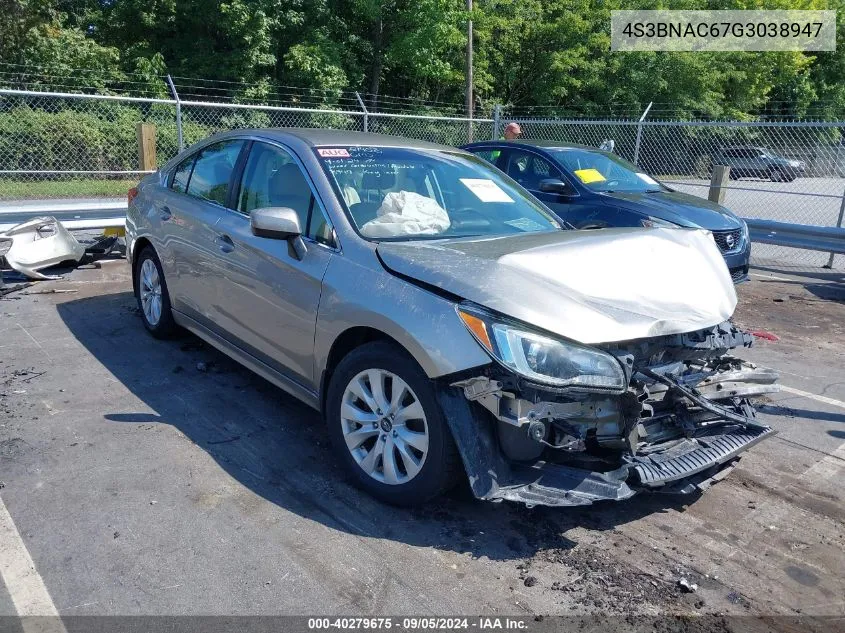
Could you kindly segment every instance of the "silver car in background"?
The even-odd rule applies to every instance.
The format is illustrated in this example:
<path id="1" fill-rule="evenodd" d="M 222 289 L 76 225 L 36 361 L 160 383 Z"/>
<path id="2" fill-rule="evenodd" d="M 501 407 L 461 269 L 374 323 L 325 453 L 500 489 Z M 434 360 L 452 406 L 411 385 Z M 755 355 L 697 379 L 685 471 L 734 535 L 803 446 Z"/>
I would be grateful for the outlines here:
<path id="1" fill-rule="evenodd" d="M 561 506 L 624 499 L 644 490 L 687 492 L 708 487 L 747 448 L 773 432 L 756 421 L 749 398 L 776 389 L 776 375 L 736 358 L 732 350 L 750 345 L 751 338 L 728 322 L 737 304 L 733 284 L 718 250 L 706 231 L 662 228 L 565 231 L 544 206 L 508 177 L 472 155 L 452 148 L 385 136 L 325 130 L 241 130 L 212 137 L 188 149 L 130 191 L 127 225 L 128 254 L 145 327 L 156 337 L 167 337 L 180 325 L 322 413 L 338 455 L 359 485 L 387 503 L 424 503 L 466 477 L 477 498 Z"/>

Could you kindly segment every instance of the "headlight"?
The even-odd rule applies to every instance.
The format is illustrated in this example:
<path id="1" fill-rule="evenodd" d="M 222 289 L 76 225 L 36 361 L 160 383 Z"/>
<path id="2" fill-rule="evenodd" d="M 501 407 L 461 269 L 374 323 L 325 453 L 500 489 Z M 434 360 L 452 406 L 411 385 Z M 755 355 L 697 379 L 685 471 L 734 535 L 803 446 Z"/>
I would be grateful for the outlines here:
<path id="1" fill-rule="evenodd" d="M 642 217 L 640 221 L 643 227 L 650 228 L 678 228 L 678 225 L 675 224 L 662 219 L 649 216 Z"/>
<path id="2" fill-rule="evenodd" d="M 480 310 L 458 306 L 457 311 L 467 328 L 492 357 L 521 376 L 533 381 L 557 387 L 572 387 L 598 390 L 625 391 L 625 374 L 618 360 L 606 352 L 572 342 L 555 339 L 506 322 L 500 321 Z"/>

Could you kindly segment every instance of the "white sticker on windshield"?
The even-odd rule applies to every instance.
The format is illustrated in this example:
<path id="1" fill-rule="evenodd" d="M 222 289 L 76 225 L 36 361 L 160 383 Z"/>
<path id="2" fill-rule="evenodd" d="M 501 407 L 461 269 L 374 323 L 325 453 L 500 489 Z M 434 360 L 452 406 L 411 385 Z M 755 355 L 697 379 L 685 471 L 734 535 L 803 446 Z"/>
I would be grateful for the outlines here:
<path id="1" fill-rule="evenodd" d="M 349 158 L 350 154 L 347 149 L 343 148 L 318 148 L 318 153 L 320 157 L 327 158 Z"/>
<path id="2" fill-rule="evenodd" d="M 520 218 L 507 221 L 505 223 L 519 230 L 526 232 L 542 231 L 545 227 L 541 224 L 528 218 Z"/>
<path id="3" fill-rule="evenodd" d="M 494 181 L 487 179 L 481 179 L 461 178 L 460 180 L 477 198 L 483 202 L 507 202 L 511 203 L 515 201 Z"/>
<path id="4" fill-rule="evenodd" d="M 658 185 L 658 182 L 645 173 L 637 173 L 637 176 L 643 181 L 648 184 L 653 185 Z"/>

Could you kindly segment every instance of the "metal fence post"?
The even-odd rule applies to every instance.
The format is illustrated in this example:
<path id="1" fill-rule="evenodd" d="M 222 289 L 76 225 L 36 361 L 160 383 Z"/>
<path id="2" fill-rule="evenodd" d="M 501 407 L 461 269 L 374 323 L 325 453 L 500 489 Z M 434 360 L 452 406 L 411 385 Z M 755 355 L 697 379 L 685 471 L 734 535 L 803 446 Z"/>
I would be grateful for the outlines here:
<path id="1" fill-rule="evenodd" d="M 360 107 L 363 111 L 363 130 L 365 133 L 369 131 L 368 124 L 369 114 L 365 104 L 360 95 L 356 90 L 355 95 Z"/>
<path id="2" fill-rule="evenodd" d="M 495 104 L 493 112 L 493 123 L 492 136 L 491 140 L 498 140 L 500 136 L 501 114 L 502 106 L 499 104 Z"/>
<path id="3" fill-rule="evenodd" d="M 184 146 L 181 111 L 181 100 L 169 73 L 166 77 L 172 95 L 176 102 L 176 119 L 177 135 L 179 151 L 183 151 Z"/>
<path id="4" fill-rule="evenodd" d="M 650 102 L 638 121 L 637 131 L 635 145 L 634 154 L 634 158 L 633 163 L 638 166 L 639 151 L 641 143 L 642 129 L 642 124 L 653 104 L 653 102 Z"/>
<path id="5" fill-rule="evenodd" d="M 836 223 L 837 228 L 841 228 L 843 223 L 843 217 L 845 214 L 845 193 L 843 193 L 842 202 L 841 202 L 838 216 L 837 225 Z M 827 263 L 824 267 L 827 268 L 833 268 L 835 255 L 832 251 L 829 255 L 829 259 Z"/>

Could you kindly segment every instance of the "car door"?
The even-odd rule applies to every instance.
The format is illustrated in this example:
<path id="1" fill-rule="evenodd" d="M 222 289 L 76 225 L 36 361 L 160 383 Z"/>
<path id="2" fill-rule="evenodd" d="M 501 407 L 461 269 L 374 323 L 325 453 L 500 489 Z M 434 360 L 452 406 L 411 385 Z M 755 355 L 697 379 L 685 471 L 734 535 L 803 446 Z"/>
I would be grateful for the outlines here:
<path id="1" fill-rule="evenodd" d="M 158 211 L 161 220 L 164 246 L 163 264 L 173 307 L 207 327 L 212 325 L 210 311 L 215 298 L 214 287 L 209 277 L 217 251 L 214 228 L 223 214 L 228 193 L 229 181 L 240 152 L 244 145 L 244 140 L 232 139 L 209 145 L 179 164 L 171 177 L 170 187 L 163 193 Z"/>
<path id="2" fill-rule="evenodd" d="M 757 176 L 760 168 L 758 157 L 758 151 L 752 148 L 744 148 L 739 150 L 738 151 L 742 167 L 741 171 L 744 176 L 749 177 Z"/>
<path id="3" fill-rule="evenodd" d="M 230 200 L 230 208 L 216 226 L 217 260 L 218 274 L 214 276 L 216 295 L 213 318 L 230 341 L 254 357 L 309 389 L 315 389 L 313 350 L 317 312 L 323 279 L 330 260 L 336 251 L 334 232 L 305 172 L 292 152 L 276 144 L 252 141 Z M 250 212 L 264 207 L 288 207 L 296 211 L 306 246 L 304 256 L 300 260 L 287 240 L 256 236 L 251 231 Z"/>
<path id="4" fill-rule="evenodd" d="M 740 177 L 747 175 L 748 163 L 746 154 L 744 149 L 740 148 L 730 149 L 726 153 L 729 157 L 730 163 L 729 163 L 735 176 Z"/>
<path id="5" fill-rule="evenodd" d="M 755 166 L 757 175 L 762 178 L 768 178 L 770 174 L 773 164 L 772 159 L 764 149 L 760 148 L 754 148 L 754 154 Z"/>
<path id="6" fill-rule="evenodd" d="M 503 154 L 498 160 L 501 169 L 527 189 L 553 211 L 558 217 L 574 226 L 578 226 L 593 219 L 601 210 L 601 205 L 593 205 L 585 204 L 582 198 L 565 174 L 547 158 L 528 150 L 509 148 L 503 150 Z M 570 192 L 566 194 L 543 192 L 539 187 L 541 181 L 547 179 L 557 179 L 568 185 Z"/>
<path id="7" fill-rule="evenodd" d="M 746 171 L 750 175 L 759 177 L 766 174 L 768 170 L 768 167 L 764 156 L 759 148 L 749 148 L 744 150 L 747 167 Z"/>

